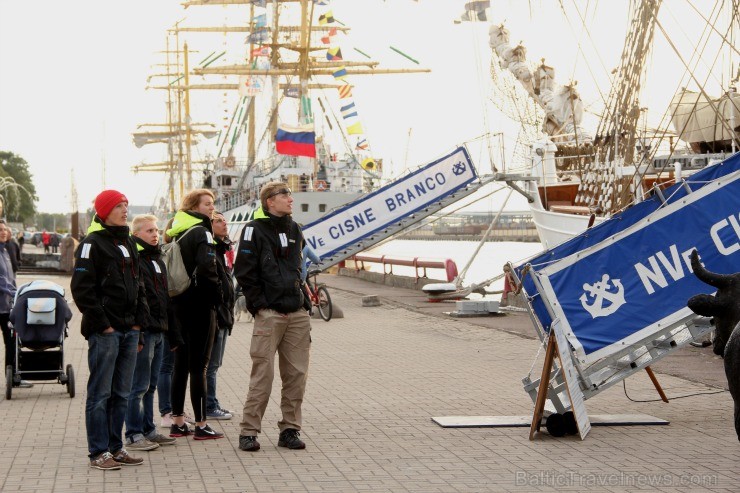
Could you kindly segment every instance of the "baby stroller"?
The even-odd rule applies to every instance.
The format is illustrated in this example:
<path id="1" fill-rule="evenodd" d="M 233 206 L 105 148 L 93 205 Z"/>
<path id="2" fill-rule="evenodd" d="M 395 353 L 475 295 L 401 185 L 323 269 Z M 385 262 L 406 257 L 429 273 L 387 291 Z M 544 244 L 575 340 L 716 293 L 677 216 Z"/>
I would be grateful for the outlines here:
<path id="1" fill-rule="evenodd" d="M 15 369 L 10 365 L 6 367 L 6 399 L 11 400 L 13 384 L 19 384 L 22 379 L 35 381 L 46 380 L 55 380 L 66 387 L 71 399 L 75 394 L 74 372 L 71 364 L 67 365 L 65 370 L 63 347 L 68 328 L 67 324 L 73 315 L 64 297 L 64 288 L 50 281 L 38 280 L 23 285 L 17 291 L 10 317 L 10 321 L 14 330 L 15 356 Z"/>

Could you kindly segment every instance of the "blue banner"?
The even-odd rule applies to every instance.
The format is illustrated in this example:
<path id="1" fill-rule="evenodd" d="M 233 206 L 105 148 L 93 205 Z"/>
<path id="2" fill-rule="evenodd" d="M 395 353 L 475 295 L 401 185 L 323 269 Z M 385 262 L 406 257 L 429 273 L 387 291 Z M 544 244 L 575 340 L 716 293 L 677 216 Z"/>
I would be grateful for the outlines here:
<path id="1" fill-rule="evenodd" d="M 680 184 L 663 192 L 669 199 L 665 206 L 655 197 L 596 227 L 584 238 L 565 243 L 531 261 L 543 286 L 544 293 L 554 307 L 555 315 L 564 320 L 569 339 L 582 362 L 589 363 L 623 348 L 690 314 L 685 302 L 694 294 L 714 292 L 714 288 L 698 280 L 692 273 L 689 257 L 693 249 L 698 249 L 702 262 L 709 270 L 721 273 L 740 272 L 740 157 L 736 156 L 694 175 L 687 181 L 691 192 Z M 544 328 L 548 329 L 551 321 L 541 297 L 535 299 L 535 311 Z M 535 294 L 532 280 L 524 278 L 527 294 Z"/>

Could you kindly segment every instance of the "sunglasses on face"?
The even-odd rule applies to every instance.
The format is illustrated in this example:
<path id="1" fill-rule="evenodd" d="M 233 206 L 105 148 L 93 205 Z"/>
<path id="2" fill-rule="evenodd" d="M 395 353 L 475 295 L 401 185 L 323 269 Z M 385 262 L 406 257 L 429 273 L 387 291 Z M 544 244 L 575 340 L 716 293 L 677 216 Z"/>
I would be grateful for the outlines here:
<path id="1" fill-rule="evenodd" d="M 268 199 L 281 194 L 287 194 L 285 195 L 290 196 L 292 195 L 292 191 L 288 188 L 284 188 L 276 191 L 267 196 L 266 199 Z"/>

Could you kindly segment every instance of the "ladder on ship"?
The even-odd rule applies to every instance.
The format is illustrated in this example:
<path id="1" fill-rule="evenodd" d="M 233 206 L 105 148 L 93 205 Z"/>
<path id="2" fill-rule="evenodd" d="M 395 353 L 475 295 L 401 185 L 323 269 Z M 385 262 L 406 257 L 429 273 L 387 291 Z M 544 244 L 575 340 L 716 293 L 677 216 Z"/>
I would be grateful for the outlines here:
<path id="1" fill-rule="evenodd" d="M 317 267 L 324 270 L 368 249 L 377 244 L 412 227 L 428 217 L 438 212 L 460 200 L 471 195 L 486 185 L 495 181 L 501 181 L 501 175 L 488 175 L 475 182 L 469 184 L 465 187 L 430 204 L 419 211 L 404 217 L 385 228 L 362 238 L 346 248 L 322 258 L 322 263 Z M 510 178 L 516 180 L 524 179 L 524 177 Z"/>
<path id="2" fill-rule="evenodd" d="M 511 186 L 513 182 L 532 179 L 527 176 L 507 174 L 485 175 L 479 180 L 429 205 L 423 209 L 413 214 L 407 216 L 380 231 L 368 235 L 344 249 L 326 257 L 322 257 L 322 261 L 317 267 L 323 270 L 327 269 L 355 255 L 360 253 L 393 236 L 399 234 L 417 224 L 432 215 L 476 192 L 486 185 L 495 182 L 504 182 Z M 232 221 L 230 225 L 230 236 L 237 239 L 247 221 Z M 527 194 L 516 187 L 520 193 Z M 320 223 L 323 219 L 319 219 L 316 223 Z"/>
<path id="3" fill-rule="evenodd" d="M 473 194 L 492 182 L 500 182 L 521 193 L 531 202 L 531 198 L 515 182 L 537 179 L 527 175 L 496 173 L 481 176 L 476 172 L 475 167 L 466 149 L 460 146 L 455 151 L 388 184 L 371 194 L 363 196 L 329 213 L 303 228 L 304 238 L 322 260 L 318 267 L 325 270 L 357 254 L 414 226 L 428 217 Z M 246 221 L 230 223 L 230 237 L 237 239 Z"/>

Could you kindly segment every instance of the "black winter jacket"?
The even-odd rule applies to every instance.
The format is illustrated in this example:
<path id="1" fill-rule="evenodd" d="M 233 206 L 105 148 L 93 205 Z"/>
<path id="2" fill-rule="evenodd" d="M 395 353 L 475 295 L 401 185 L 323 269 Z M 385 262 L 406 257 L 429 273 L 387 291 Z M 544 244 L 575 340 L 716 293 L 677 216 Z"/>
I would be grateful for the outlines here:
<path id="1" fill-rule="evenodd" d="M 16 273 L 21 263 L 21 258 L 20 247 L 18 243 L 13 239 L 11 239 L 6 242 L 6 248 L 8 252 L 13 272 Z"/>
<path id="2" fill-rule="evenodd" d="M 171 299 L 176 303 L 195 307 L 216 308 L 221 302 L 222 298 L 220 282 L 216 261 L 216 250 L 212 230 L 210 218 L 197 212 L 191 211 L 177 211 L 173 227 L 166 232 L 174 241 L 189 229 L 196 228 L 181 239 L 179 243 L 184 264 L 187 272 L 192 279 L 190 286 L 186 291 Z"/>
<path id="3" fill-rule="evenodd" d="M 140 264 L 135 241 L 130 237 L 128 226 L 106 226 L 96 215 L 86 237 L 75 252 L 75 266 L 71 281 L 71 290 L 74 301 L 82 314 L 81 331 L 86 340 L 92 334 L 101 332 L 110 327 L 123 332 L 129 331 L 133 325 L 145 326 L 148 318 L 148 307 L 143 283 L 139 274 Z"/>
<path id="4" fill-rule="evenodd" d="M 276 217 L 259 208 L 255 215 L 255 219 L 246 224 L 240 234 L 239 245 L 234 266 L 235 276 L 245 296 L 248 310 L 255 316 L 260 309 L 268 308 L 284 314 L 295 312 L 302 307 L 308 309 L 311 305 L 306 306 L 306 298 L 302 290 L 301 276 L 302 250 L 304 241 L 301 229 L 290 216 Z"/>
<path id="5" fill-rule="evenodd" d="M 219 329 L 228 329 L 230 335 L 234 322 L 234 315 L 235 293 L 231 272 L 226 263 L 225 254 L 233 243 L 227 238 L 223 240 L 216 238 L 217 266 L 218 271 L 221 282 L 221 287 L 223 302 L 218 305 L 217 310 L 217 321 Z"/>
<path id="6" fill-rule="evenodd" d="M 138 237 L 134 237 L 141 262 L 140 273 L 144 285 L 149 309 L 147 322 L 143 325 L 143 329 L 152 332 L 166 332 L 168 328 L 168 315 L 169 299 L 165 264 L 161 259 L 161 254 L 159 246 L 150 245 Z"/>

